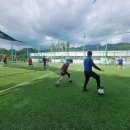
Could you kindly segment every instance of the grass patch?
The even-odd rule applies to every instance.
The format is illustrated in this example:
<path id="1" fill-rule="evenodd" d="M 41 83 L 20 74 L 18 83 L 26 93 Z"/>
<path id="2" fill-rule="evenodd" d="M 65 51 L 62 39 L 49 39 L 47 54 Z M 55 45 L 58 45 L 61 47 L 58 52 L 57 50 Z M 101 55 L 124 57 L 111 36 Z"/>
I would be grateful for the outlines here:
<path id="1" fill-rule="evenodd" d="M 51 71 L 53 72 L 52 74 L 40 79 L 33 81 L 30 83 L 8 91 L 0 95 L 0 123 L 0 129 L 5 130 L 19 130 L 17 129 L 26 130 L 62 130 L 100 130 L 128 130 L 130 127 L 129 123 L 130 121 L 130 85 L 129 78 L 130 72 L 130 68 L 126 68 L 125 70 L 117 70 L 116 66 L 100 66 L 106 71 L 102 72 L 98 72 L 101 77 L 101 83 L 105 88 L 105 96 L 98 96 L 96 89 L 96 84 L 95 80 L 91 79 L 88 85 L 89 92 L 83 93 L 82 90 L 84 80 L 83 69 L 82 65 L 74 65 L 70 66 L 71 76 L 74 82 L 69 84 L 67 78 L 61 83 L 59 88 L 55 87 L 54 85 L 57 80 L 60 76 L 59 71 L 61 64 L 50 64 L 49 69 L 50 71 L 44 71 L 42 64 L 34 64 L 34 69 L 29 69 L 26 64 L 10 64 L 6 67 L 0 67 L 1 74 L 0 75 L 0 90 L 2 90 L 13 86 L 36 78 L 47 74 Z"/>

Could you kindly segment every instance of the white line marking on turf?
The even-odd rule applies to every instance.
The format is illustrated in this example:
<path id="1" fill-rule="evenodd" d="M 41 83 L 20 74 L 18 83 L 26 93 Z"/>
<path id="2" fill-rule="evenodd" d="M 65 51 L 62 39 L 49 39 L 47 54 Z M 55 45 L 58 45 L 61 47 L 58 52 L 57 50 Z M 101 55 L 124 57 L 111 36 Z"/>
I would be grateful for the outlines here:
<path id="1" fill-rule="evenodd" d="M 39 79 L 41 79 L 47 76 L 53 74 L 51 73 L 44 75 L 35 79 L 30 80 L 17 85 L 11 87 L 0 91 L 0 93 L 6 92 L 7 91 L 18 87 L 29 83 Z"/>

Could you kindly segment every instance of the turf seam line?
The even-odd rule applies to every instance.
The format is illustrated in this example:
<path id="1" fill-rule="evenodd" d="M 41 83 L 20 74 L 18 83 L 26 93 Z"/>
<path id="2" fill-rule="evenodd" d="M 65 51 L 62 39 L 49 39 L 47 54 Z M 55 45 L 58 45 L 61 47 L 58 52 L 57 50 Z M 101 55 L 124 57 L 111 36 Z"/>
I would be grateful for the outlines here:
<path id="1" fill-rule="evenodd" d="M 6 92 L 7 91 L 18 87 L 29 83 L 39 79 L 41 79 L 53 73 L 50 73 L 39 77 L 38 78 L 27 81 L 16 85 L 6 89 L 0 91 L 0 93 Z"/>

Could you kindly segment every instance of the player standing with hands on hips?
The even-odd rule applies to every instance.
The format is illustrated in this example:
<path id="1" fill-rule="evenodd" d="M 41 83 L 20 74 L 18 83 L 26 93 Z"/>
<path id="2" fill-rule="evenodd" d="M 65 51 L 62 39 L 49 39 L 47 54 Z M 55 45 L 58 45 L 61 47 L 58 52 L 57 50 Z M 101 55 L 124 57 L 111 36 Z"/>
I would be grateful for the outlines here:
<path id="1" fill-rule="evenodd" d="M 84 70 L 85 80 L 84 84 L 83 91 L 87 91 L 87 85 L 90 78 L 91 77 L 93 77 L 96 81 L 97 85 L 97 89 L 103 88 L 100 86 L 100 76 L 96 73 L 92 71 L 92 67 L 93 67 L 98 70 L 101 71 L 105 71 L 101 69 L 95 65 L 92 59 L 92 51 L 88 51 L 87 54 L 87 56 L 84 60 Z"/>

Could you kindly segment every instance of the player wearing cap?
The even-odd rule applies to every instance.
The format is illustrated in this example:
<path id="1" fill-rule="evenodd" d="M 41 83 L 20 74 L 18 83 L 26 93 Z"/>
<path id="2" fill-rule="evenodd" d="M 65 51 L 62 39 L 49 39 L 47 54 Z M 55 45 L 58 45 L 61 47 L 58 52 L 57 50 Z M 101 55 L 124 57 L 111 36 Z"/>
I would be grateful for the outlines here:
<path id="1" fill-rule="evenodd" d="M 72 81 L 70 77 L 70 73 L 68 72 L 68 68 L 71 63 L 73 63 L 73 60 L 69 58 L 67 60 L 66 58 L 66 63 L 63 64 L 60 70 L 61 71 L 61 75 L 60 79 L 56 82 L 56 86 L 59 87 L 59 83 L 63 80 L 65 75 L 67 75 L 69 80 L 69 82 L 73 82 Z"/>

